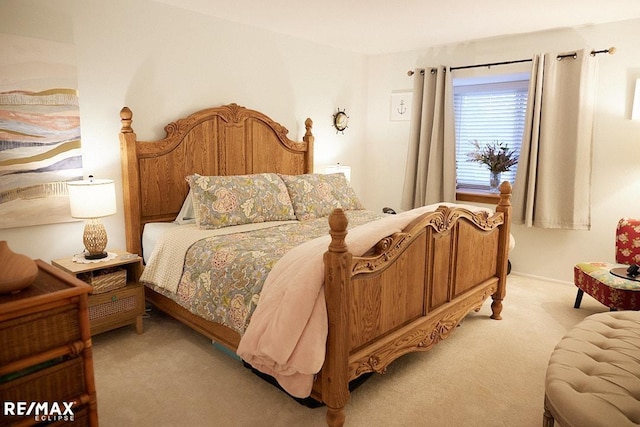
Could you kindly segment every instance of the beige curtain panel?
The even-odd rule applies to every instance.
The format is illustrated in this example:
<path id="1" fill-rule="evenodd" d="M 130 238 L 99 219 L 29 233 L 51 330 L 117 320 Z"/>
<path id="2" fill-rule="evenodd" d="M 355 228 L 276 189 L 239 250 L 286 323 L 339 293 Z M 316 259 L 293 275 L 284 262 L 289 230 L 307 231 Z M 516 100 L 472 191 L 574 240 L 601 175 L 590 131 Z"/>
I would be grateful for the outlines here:
<path id="1" fill-rule="evenodd" d="M 543 228 L 564 229 L 591 229 L 591 185 L 593 129 L 596 93 L 597 63 L 590 50 L 582 50 L 571 56 L 565 56 L 552 53 L 533 57 L 527 116 L 527 121 L 514 188 L 514 223 Z"/>
<path id="2" fill-rule="evenodd" d="M 440 66 L 436 68 L 414 71 L 413 111 L 411 120 L 410 135 L 401 208 L 405 210 L 438 202 L 455 202 L 456 195 L 455 152 L 455 130 L 453 106 L 453 87 L 451 73 L 448 67 Z"/>

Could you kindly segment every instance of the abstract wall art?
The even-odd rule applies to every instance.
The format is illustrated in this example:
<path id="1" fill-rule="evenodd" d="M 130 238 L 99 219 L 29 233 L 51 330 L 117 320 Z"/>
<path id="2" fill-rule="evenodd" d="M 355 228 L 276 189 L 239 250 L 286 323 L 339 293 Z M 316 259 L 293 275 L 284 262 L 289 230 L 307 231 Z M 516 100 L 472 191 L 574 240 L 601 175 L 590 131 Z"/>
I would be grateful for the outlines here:
<path id="1" fill-rule="evenodd" d="M 77 71 L 74 45 L 0 33 L 0 137 L 0 229 L 73 221 L 70 214 L 66 181 L 83 178 L 81 147 L 79 100 L 77 88 Z"/>

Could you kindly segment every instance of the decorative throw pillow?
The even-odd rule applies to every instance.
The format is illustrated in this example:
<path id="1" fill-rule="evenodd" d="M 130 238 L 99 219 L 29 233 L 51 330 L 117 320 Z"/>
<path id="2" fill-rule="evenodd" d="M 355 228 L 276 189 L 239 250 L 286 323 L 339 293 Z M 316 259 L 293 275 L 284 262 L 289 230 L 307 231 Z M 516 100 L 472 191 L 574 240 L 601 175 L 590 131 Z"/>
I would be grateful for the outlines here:
<path id="1" fill-rule="evenodd" d="M 211 176 L 191 175 L 186 178 L 189 183 L 192 192 L 194 212 L 197 226 L 204 229 L 212 229 L 235 225 L 270 221 L 291 220 L 296 218 L 286 186 L 276 173 L 264 173 L 262 174 L 226 176 Z"/>
<path id="2" fill-rule="evenodd" d="M 174 222 L 181 225 L 195 223 L 195 216 L 193 206 L 192 190 L 190 190 L 184 201 L 181 209 L 176 218 Z"/>
<path id="3" fill-rule="evenodd" d="M 345 175 L 343 173 L 325 174 L 327 180 L 332 183 L 333 192 L 335 197 L 341 205 L 342 209 L 347 210 L 362 210 L 364 207 L 358 198 L 355 192 L 346 179 Z"/>
<path id="4" fill-rule="evenodd" d="M 336 208 L 342 208 L 346 210 L 357 209 L 364 209 L 342 173 L 334 174 L 314 174 L 292 175 L 280 175 L 288 190 L 297 220 L 307 220 L 327 216 Z"/>

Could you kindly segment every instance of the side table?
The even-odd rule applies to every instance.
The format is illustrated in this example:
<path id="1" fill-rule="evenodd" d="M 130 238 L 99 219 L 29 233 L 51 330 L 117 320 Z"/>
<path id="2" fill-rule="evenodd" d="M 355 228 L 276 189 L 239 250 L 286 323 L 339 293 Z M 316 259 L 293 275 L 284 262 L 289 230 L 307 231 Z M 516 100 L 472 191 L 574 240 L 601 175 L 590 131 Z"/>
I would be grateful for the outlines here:
<path id="1" fill-rule="evenodd" d="M 53 265 L 79 278 L 93 286 L 93 291 L 89 295 L 89 316 L 92 336 L 104 332 L 127 325 L 133 324 L 138 335 L 143 332 L 143 317 L 145 310 L 144 287 L 138 282 L 142 269 L 142 258 L 137 255 L 122 251 L 115 250 L 108 253 L 115 254 L 115 258 L 94 262 L 76 262 L 74 257 L 52 260 Z M 116 287 L 112 289 L 106 288 L 98 289 L 107 281 L 114 283 Z M 116 283 L 121 279 L 121 284 Z"/>

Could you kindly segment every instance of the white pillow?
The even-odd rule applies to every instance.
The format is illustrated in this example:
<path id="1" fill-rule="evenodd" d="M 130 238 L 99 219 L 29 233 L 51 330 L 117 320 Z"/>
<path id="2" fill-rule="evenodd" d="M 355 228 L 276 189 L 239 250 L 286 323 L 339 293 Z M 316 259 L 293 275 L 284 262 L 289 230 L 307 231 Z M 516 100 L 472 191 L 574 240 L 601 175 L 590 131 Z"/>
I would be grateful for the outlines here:
<path id="1" fill-rule="evenodd" d="M 192 196 L 192 191 L 190 190 L 184 201 L 181 209 L 176 218 L 174 222 L 181 225 L 195 223 L 195 216 L 193 207 Z"/>

